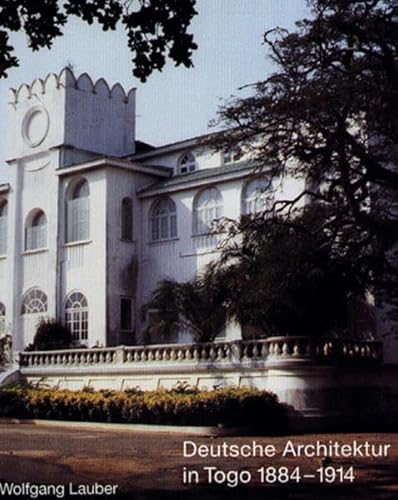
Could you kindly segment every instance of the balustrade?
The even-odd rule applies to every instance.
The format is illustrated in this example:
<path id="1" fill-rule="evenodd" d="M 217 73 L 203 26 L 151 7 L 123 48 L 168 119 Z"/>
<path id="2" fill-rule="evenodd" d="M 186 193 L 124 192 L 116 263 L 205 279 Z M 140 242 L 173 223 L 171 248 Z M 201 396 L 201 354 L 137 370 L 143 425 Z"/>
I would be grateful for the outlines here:
<path id="1" fill-rule="evenodd" d="M 184 365 L 196 364 L 221 366 L 226 363 L 235 364 L 258 364 L 266 367 L 267 363 L 303 361 L 310 360 L 324 362 L 337 360 L 344 361 L 381 361 L 381 343 L 374 341 L 360 341 L 336 339 L 326 340 L 315 339 L 300 336 L 292 337 L 285 336 L 243 341 L 221 342 L 212 342 L 193 344 L 177 344 L 134 346 L 124 346 L 108 348 L 77 349 L 54 351 L 19 352 L 19 363 L 22 367 L 41 368 L 67 367 L 118 366 L 140 366 L 144 365 L 165 366 L 173 364 Z"/>

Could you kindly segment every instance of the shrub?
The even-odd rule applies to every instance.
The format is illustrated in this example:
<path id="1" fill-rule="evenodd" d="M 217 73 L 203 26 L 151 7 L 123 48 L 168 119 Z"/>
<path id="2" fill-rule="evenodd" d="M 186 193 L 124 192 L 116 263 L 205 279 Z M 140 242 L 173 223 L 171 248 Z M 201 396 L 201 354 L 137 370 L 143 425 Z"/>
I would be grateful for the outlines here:
<path id="1" fill-rule="evenodd" d="M 60 323 L 53 319 L 41 319 L 36 331 L 33 342 L 33 349 L 40 350 L 62 349 L 70 347 L 72 343 L 72 337 L 70 331 Z"/>
<path id="2" fill-rule="evenodd" d="M 182 392 L 178 389 L 150 391 L 78 391 L 45 389 L 13 386 L 0 389 L 0 417 L 28 418 L 89 421 L 135 423 L 169 425 L 218 425 L 246 427 L 270 434 L 281 432 L 285 429 L 286 421 L 285 407 L 278 402 L 277 396 L 269 392 L 248 388 L 227 388 L 208 391 L 194 391 Z"/>

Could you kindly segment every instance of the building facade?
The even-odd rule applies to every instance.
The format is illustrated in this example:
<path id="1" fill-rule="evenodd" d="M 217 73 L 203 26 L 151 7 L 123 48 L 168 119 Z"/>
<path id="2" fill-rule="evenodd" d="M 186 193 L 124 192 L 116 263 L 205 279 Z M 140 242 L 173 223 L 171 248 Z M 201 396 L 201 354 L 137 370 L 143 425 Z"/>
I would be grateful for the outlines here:
<path id="1" fill-rule="evenodd" d="M 244 151 L 236 150 L 223 154 L 202 146 L 199 137 L 155 148 L 135 139 L 135 89 L 125 92 L 119 84 L 110 87 L 103 79 L 93 82 L 86 73 L 77 78 L 67 67 L 58 75 L 53 74 L 11 92 L 9 152 L 5 168 L 8 183 L 0 185 L 0 327 L 12 333 L 15 349 L 21 350 L 32 341 L 40 317 L 55 318 L 69 327 L 76 345 L 96 346 L 129 345 L 143 342 L 141 332 L 150 319 L 151 310 L 145 318 L 140 311 L 159 280 L 168 277 L 181 281 L 191 279 L 219 254 L 220 235 L 212 233 L 214 221 L 223 217 L 237 219 L 242 214 L 261 210 L 271 194 L 263 190 L 268 180 L 253 173 L 253 166 Z M 285 180 L 283 185 L 273 185 L 272 197 L 295 197 L 303 186 L 299 180 Z M 230 339 L 241 338 L 240 326 L 230 323 L 220 335 Z M 189 332 L 181 332 L 177 339 L 150 339 L 155 342 L 189 340 Z"/>

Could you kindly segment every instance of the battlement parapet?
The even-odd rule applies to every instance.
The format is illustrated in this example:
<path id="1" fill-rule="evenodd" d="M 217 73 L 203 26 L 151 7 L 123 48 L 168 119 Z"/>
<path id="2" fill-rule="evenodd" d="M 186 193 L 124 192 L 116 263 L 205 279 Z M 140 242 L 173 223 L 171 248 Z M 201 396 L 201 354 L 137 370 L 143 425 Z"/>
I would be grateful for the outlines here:
<path id="1" fill-rule="evenodd" d="M 55 89 L 68 88 L 97 94 L 102 98 L 106 97 L 120 100 L 129 103 L 135 91 L 135 87 L 126 92 L 120 83 L 116 83 L 111 87 L 103 77 L 94 82 L 86 72 L 77 77 L 69 67 L 64 67 L 58 75 L 54 73 L 48 74 L 44 79 L 36 78 L 31 84 L 23 83 L 16 89 L 10 89 L 10 104 L 16 104 L 24 100 L 29 99 L 35 95 L 45 94 Z"/>

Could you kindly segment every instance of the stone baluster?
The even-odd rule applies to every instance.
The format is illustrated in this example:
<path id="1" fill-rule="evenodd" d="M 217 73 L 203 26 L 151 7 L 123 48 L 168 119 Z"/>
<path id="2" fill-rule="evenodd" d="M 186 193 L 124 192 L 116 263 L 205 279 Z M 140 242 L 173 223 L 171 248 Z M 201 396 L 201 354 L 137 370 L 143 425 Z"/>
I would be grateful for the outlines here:
<path id="1" fill-rule="evenodd" d="M 254 360 L 258 360 L 259 356 L 259 347 L 256 341 L 253 345 L 252 353 L 252 357 Z"/>
<path id="2" fill-rule="evenodd" d="M 239 362 L 242 358 L 242 344 L 239 342 L 233 344 L 233 357 L 236 362 Z"/>
<path id="3" fill-rule="evenodd" d="M 249 350 L 249 346 L 248 344 L 244 344 L 243 346 L 242 355 L 242 359 L 243 361 L 247 361 L 250 360 Z"/>
<path id="4" fill-rule="evenodd" d="M 216 350 L 215 350 L 213 345 L 211 346 L 210 347 L 209 354 L 209 358 L 211 362 L 214 362 L 216 358 Z"/>
<path id="5" fill-rule="evenodd" d="M 276 345 L 274 341 L 271 341 L 269 344 L 269 352 L 270 356 L 274 357 L 277 353 L 276 349 Z"/>

